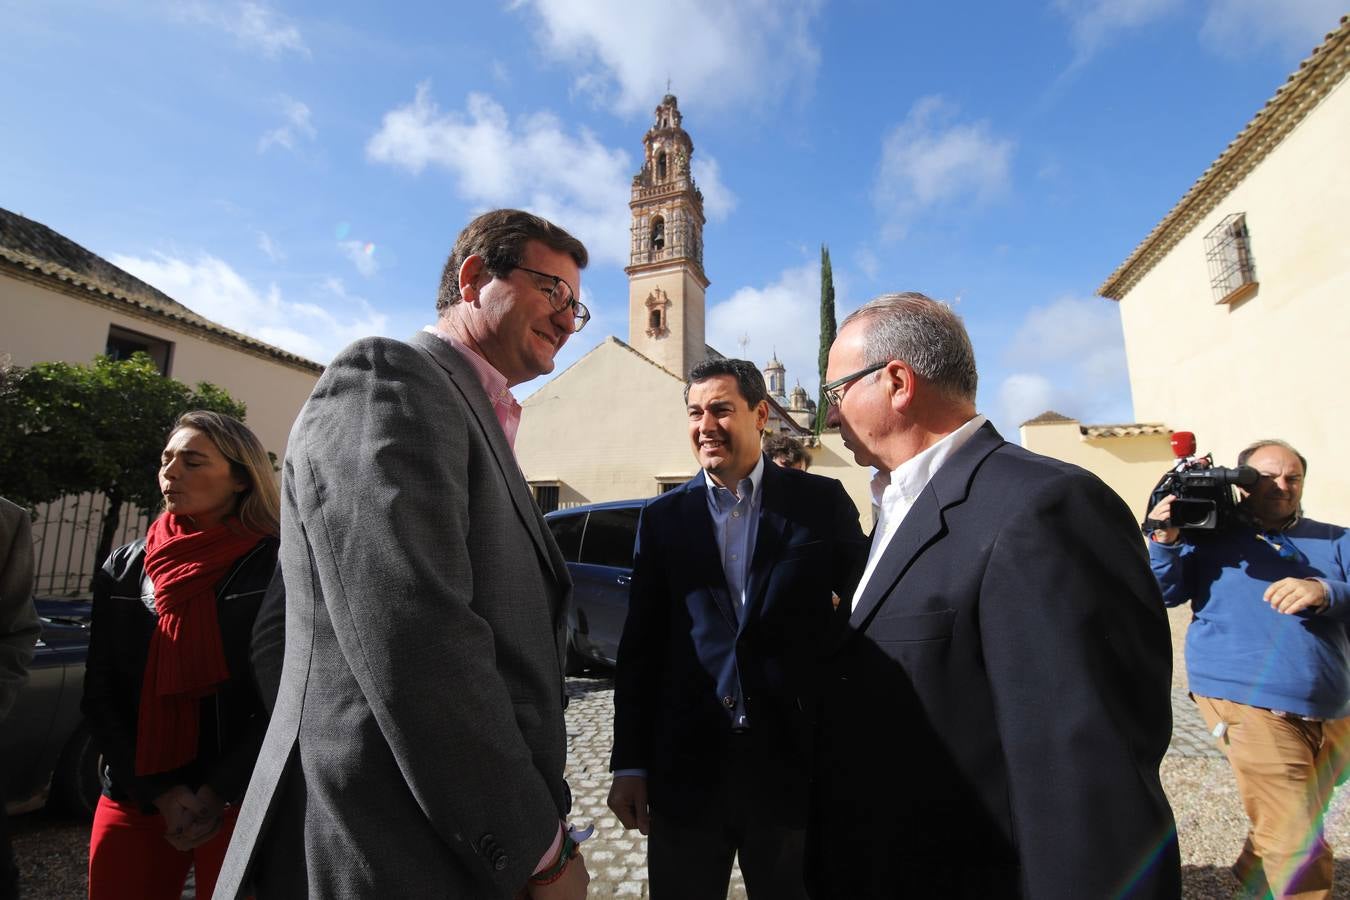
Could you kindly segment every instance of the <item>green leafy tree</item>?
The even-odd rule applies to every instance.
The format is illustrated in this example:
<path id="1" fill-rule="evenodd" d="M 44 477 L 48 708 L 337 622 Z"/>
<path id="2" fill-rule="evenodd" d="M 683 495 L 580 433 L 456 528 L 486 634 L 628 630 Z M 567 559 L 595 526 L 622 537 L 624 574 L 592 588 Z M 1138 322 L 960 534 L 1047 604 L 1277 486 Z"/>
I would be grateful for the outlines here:
<path id="1" fill-rule="evenodd" d="M 822 243 L 821 252 L 820 342 L 818 362 L 820 385 L 826 384 L 829 350 L 836 337 L 835 294 L 832 277 L 832 270 L 828 247 Z M 819 392 L 814 429 L 816 435 L 821 434 L 825 428 L 828 411 L 828 405 L 823 389 Z"/>
<path id="2" fill-rule="evenodd" d="M 95 569 L 106 559 L 126 504 L 148 513 L 162 502 L 157 479 L 159 456 L 169 429 L 180 414 L 191 409 L 209 409 L 243 419 L 246 407 L 220 388 L 203 381 L 194 388 L 161 374 L 147 355 L 140 353 L 120 362 L 101 355 L 89 366 L 55 362 L 0 369 L 0 495 L 29 507 L 73 494 L 102 493 L 108 501 L 96 553 Z"/>

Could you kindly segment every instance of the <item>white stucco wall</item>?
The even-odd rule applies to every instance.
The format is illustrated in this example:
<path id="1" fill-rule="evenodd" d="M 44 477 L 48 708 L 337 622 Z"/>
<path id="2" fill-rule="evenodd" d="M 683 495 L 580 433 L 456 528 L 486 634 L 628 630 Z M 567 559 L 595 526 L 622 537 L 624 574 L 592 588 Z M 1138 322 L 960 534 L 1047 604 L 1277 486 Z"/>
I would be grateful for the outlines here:
<path id="1" fill-rule="evenodd" d="M 1345 174 L 1350 138 L 1350 87 L 1343 79 L 1226 198 L 1120 300 L 1136 421 L 1165 422 L 1171 429 L 1195 431 L 1200 451 L 1212 450 L 1218 463 L 1232 466 L 1240 449 L 1257 438 L 1278 437 L 1293 443 L 1310 460 L 1303 504 L 1310 517 L 1350 524 L 1350 480 L 1342 467 L 1350 434 L 1344 409 L 1345 353 L 1350 346 L 1350 245 L 1346 238 L 1345 210 L 1350 209 L 1350 178 Z M 1216 304 L 1209 285 L 1203 238 L 1223 217 L 1245 212 L 1259 289 L 1255 295 L 1233 306 Z"/>

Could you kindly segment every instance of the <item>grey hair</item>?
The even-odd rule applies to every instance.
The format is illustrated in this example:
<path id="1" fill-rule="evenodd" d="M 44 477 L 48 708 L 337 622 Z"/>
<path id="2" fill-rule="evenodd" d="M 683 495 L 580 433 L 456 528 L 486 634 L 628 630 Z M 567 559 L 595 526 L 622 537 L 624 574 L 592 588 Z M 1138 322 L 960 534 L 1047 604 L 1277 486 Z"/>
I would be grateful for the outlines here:
<path id="1" fill-rule="evenodd" d="M 978 377 L 972 343 L 960 317 L 946 304 L 916 292 L 903 292 L 878 296 L 847 316 L 840 327 L 841 331 L 855 321 L 863 321 L 866 327 L 862 343 L 868 364 L 896 359 L 908 363 L 914 371 L 939 390 L 953 397 L 974 402 L 977 390 Z"/>
<path id="2" fill-rule="evenodd" d="M 1304 475 L 1306 478 L 1308 466 L 1306 458 L 1288 442 L 1278 439 L 1271 438 L 1256 441 L 1250 444 L 1239 453 L 1237 459 L 1238 467 L 1246 465 L 1251 456 L 1257 451 L 1265 447 L 1272 446 L 1280 447 L 1290 452 L 1298 458 L 1302 466 Z"/>

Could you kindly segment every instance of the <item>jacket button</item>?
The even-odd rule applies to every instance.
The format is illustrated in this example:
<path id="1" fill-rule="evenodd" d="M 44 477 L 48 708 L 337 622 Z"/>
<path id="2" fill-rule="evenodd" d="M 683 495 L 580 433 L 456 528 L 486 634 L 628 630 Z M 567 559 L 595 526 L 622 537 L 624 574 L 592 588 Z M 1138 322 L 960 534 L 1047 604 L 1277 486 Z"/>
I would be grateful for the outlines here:
<path id="1" fill-rule="evenodd" d="M 725 707 L 729 709 L 734 708 L 735 704 L 735 699 L 731 696 L 726 696 L 722 698 L 722 702 Z"/>

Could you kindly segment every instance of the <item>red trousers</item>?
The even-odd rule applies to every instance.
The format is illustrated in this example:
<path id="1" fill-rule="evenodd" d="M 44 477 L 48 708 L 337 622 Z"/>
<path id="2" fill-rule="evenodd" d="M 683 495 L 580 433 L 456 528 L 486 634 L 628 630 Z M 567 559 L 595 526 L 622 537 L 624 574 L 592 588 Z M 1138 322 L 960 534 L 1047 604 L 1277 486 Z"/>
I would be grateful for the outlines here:
<path id="1" fill-rule="evenodd" d="M 210 841 L 190 851 L 178 851 L 165 840 L 165 821 L 159 813 L 145 814 L 136 804 L 120 803 L 103 796 L 99 800 L 92 825 L 89 870 L 89 899 L 97 900 L 179 900 L 189 871 L 195 865 L 196 897 L 211 898 L 222 865 L 238 813 L 237 807 L 227 807 L 222 828 Z"/>

